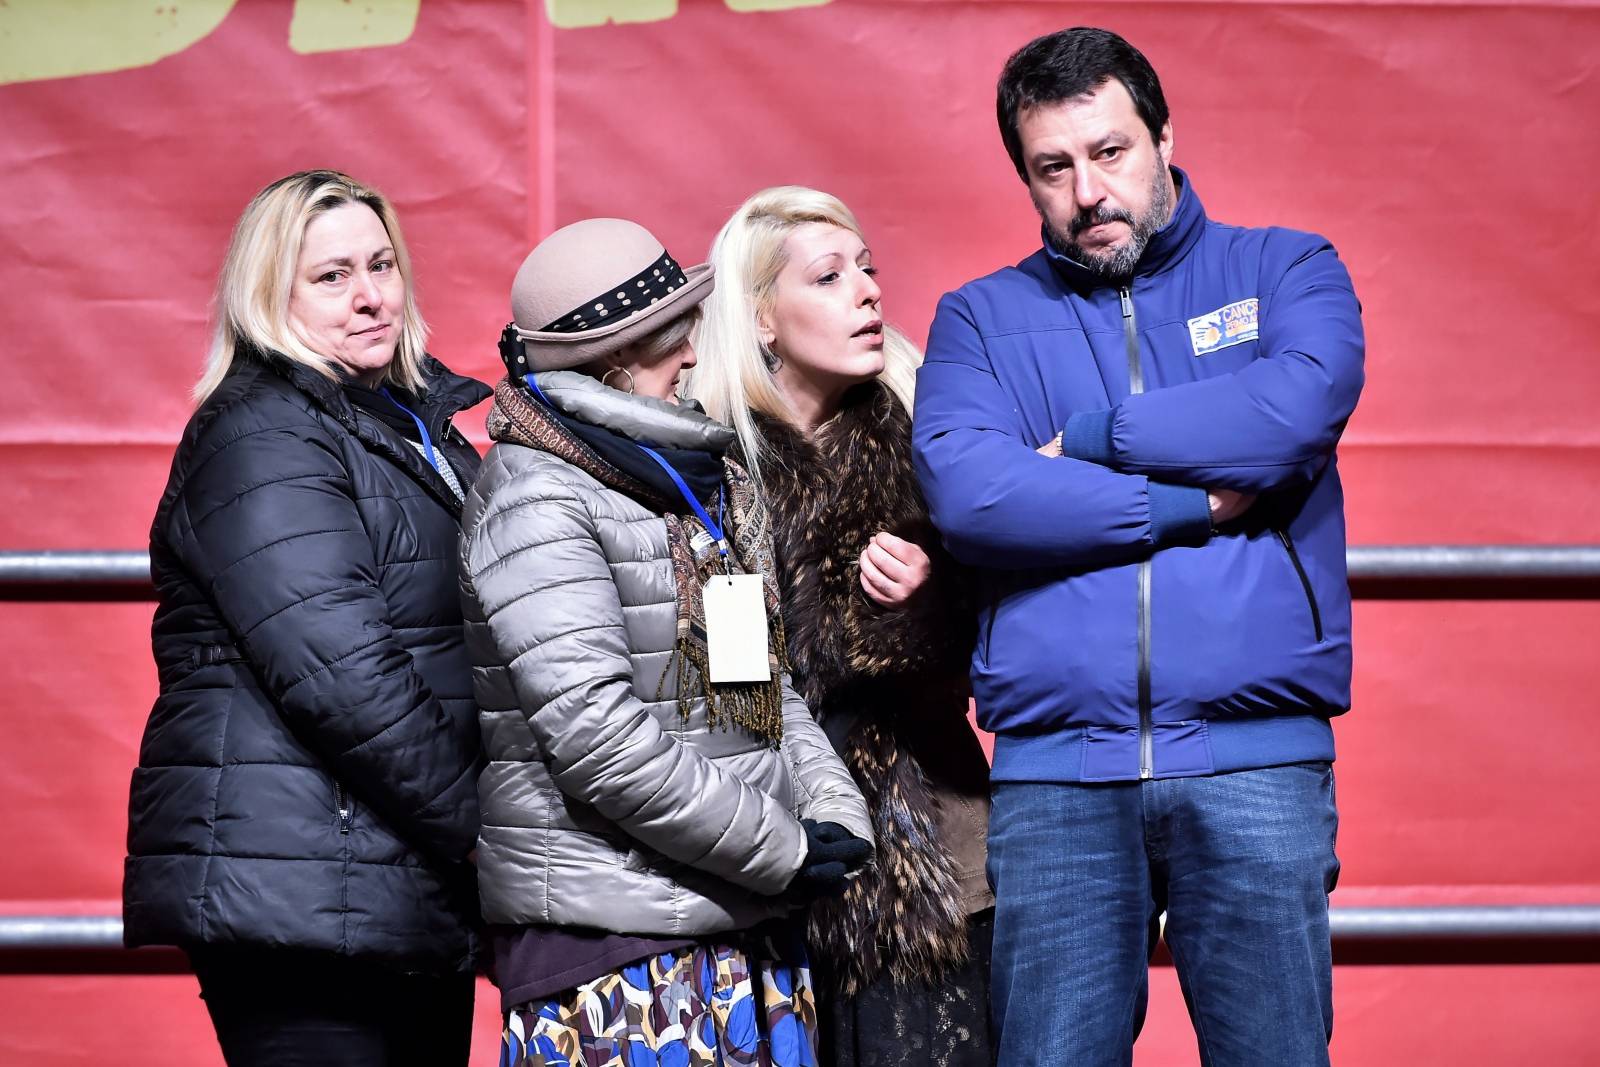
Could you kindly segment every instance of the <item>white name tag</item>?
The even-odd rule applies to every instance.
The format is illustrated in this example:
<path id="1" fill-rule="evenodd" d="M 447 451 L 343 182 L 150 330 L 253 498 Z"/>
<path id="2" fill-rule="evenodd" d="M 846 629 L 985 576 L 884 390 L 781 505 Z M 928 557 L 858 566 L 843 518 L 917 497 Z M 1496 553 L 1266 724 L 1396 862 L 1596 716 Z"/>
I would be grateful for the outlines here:
<path id="1" fill-rule="evenodd" d="M 707 581 L 703 593 L 711 683 L 767 682 L 771 680 L 768 626 L 762 579 L 759 574 L 715 575 Z"/>

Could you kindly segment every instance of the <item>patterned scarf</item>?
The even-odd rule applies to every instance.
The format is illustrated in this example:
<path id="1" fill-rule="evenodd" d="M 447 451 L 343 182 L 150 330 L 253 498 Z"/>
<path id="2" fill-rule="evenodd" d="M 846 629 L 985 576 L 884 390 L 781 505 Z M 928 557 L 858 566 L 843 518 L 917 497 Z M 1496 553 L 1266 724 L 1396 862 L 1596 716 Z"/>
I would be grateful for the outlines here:
<path id="1" fill-rule="evenodd" d="M 710 533 L 676 493 L 670 494 L 618 469 L 565 427 L 524 388 L 502 378 L 486 423 L 490 438 L 544 451 L 577 467 L 611 489 L 663 514 L 671 558 L 677 610 L 675 657 L 678 708 L 687 721 L 696 698 L 705 698 L 708 725 L 713 728 L 741 727 L 776 748 L 782 739 L 782 676 L 789 670 L 775 565 L 765 509 L 746 471 L 724 455 L 725 531 L 730 548 L 726 567 L 736 574 L 761 574 L 769 634 L 768 655 L 771 679 L 764 683 L 710 683 L 703 588 L 712 576 L 725 573 L 724 562 Z M 655 698 L 664 694 L 668 675 L 664 671 Z"/>

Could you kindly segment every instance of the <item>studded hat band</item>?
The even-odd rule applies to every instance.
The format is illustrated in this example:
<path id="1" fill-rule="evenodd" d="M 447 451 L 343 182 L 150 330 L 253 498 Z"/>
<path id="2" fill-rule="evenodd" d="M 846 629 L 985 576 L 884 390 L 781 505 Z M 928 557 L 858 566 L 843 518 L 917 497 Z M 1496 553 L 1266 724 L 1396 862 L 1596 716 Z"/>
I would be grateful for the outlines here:
<path id="1" fill-rule="evenodd" d="M 565 314 L 543 327 L 543 332 L 576 333 L 624 319 L 645 307 L 654 304 L 688 283 L 682 270 L 664 250 L 658 259 L 633 277 Z"/>

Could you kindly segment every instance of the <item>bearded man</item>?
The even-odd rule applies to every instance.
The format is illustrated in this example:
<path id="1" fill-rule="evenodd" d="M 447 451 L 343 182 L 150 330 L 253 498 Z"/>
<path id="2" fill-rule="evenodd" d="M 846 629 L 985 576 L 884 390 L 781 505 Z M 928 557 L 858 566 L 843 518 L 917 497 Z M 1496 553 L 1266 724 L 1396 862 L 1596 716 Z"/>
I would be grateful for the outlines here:
<path id="1" fill-rule="evenodd" d="M 1326 1065 L 1333 1021 L 1327 896 L 1336 881 L 1333 718 L 1350 707 L 1351 646 L 1342 493 L 1333 452 L 1364 384 L 1361 313 L 1346 270 L 1325 238 L 1289 230 L 1236 228 L 1208 220 L 1188 175 L 1173 166 L 1174 133 L 1157 75 L 1143 55 L 1115 33 L 1082 27 L 1036 39 L 1010 58 L 999 81 L 997 111 L 1003 142 L 1043 221 L 1042 249 L 941 299 L 918 380 L 913 437 L 917 469 L 933 519 L 951 552 L 979 575 L 981 617 L 971 671 L 980 724 L 995 734 L 988 866 L 997 899 L 992 984 L 1000 1063 L 1007 1066 L 1128 1064 L 1144 1014 L 1148 966 L 1160 912 L 1205 1064 Z"/>

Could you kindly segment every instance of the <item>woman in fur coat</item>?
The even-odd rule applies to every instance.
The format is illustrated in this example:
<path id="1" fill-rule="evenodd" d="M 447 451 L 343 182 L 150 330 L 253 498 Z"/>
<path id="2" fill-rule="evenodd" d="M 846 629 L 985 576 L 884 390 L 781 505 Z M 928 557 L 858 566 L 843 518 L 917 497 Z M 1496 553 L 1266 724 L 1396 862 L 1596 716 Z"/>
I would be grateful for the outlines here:
<path id="1" fill-rule="evenodd" d="M 839 1067 L 905 1065 L 985 1066 L 993 1061 L 988 1038 L 988 962 L 994 904 L 984 874 L 988 767 L 967 719 L 967 666 L 973 644 L 972 619 L 955 566 L 939 547 L 912 469 L 909 431 L 918 349 L 883 320 L 871 252 L 849 208 L 825 193 L 790 185 L 753 195 L 724 226 L 711 250 L 720 285 L 707 302 L 696 346 L 701 358 L 687 388 L 712 416 L 734 428 L 745 464 L 762 489 L 772 518 L 788 648 L 798 686 L 867 797 L 878 845 L 877 857 L 843 895 L 812 907 L 809 941 L 821 976 L 823 1061 Z"/>

